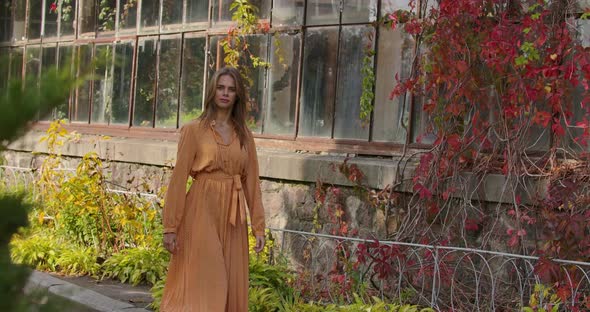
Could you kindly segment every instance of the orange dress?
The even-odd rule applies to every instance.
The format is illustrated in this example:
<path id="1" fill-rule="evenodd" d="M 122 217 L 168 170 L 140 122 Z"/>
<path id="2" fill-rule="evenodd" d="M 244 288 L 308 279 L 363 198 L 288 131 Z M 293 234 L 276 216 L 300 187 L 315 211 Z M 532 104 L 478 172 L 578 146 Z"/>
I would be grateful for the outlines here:
<path id="1" fill-rule="evenodd" d="M 230 144 L 225 144 L 213 126 L 194 121 L 182 127 L 176 163 L 168 188 L 163 215 L 164 233 L 177 233 L 178 250 L 171 257 L 161 305 L 161 312 L 239 312 L 248 310 L 248 248 L 246 210 L 249 212 L 254 235 L 263 235 L 265 226 L 258 171 L 258 164 L 254 141 L 250 132 L 248 141 L 242 148 L 235 132 Z M 188 192 L 186 192 L 186 182 L 190 175 L 194 180 Z"/>

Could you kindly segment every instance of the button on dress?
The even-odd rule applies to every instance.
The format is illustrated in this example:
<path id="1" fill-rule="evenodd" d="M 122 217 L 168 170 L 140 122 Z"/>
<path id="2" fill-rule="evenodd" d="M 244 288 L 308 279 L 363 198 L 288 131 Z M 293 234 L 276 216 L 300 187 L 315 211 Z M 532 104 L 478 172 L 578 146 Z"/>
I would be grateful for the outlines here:
<path id="1" fill-rule="evenodd" d="M 250 214 L 252 229 L 255 235 L 264 235 L 264 213 L 261 198 L 258 164 L 254 141 L 250 132 L 243 148 L 235 132 L 230 142 L 226 144 L 211 124 L 198 121 L 194 121 L 182 127 L 176 162 L 168 188 L 163 213 L 164 233 L 176 233 L 178 250 L 172 255 L 160 309 L 164 312 L 239 312 L 248 310 L 248 246 L 246 212 Z M 187 194 L 186 183 L 190 176 L 194 180 Z"/>

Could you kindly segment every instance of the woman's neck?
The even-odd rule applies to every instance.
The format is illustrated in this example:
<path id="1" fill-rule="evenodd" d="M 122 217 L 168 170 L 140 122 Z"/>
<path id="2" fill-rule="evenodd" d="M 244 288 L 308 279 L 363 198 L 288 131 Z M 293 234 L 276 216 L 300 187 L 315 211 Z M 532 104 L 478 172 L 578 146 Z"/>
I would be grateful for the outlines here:
<path id="1" fill-rule="evenodd" d="M 229 125 L 231 118 L 231 111 L 229 110 L 219 110 L 219 109 L 216 111 L 215 122 L 219 124 L 224 124 Z"/>

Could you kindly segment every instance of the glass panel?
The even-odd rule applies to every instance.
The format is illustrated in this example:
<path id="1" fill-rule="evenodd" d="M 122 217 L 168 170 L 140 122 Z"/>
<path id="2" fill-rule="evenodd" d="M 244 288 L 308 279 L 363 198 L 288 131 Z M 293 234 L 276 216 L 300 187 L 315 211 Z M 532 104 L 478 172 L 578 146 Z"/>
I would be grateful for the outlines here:
<path id="1" fill-rule="evenodd" d="M 183 67 L 182 74 L 180 124 L 182 125 L 198 117 L 202 113 L 204 80 L 206 39 L 204 38 L 186 38 L 184 45 Z"/>
<path id="2" fill-rule="evenodd" d="M 79 23 L 80 27 L 80 33 L 94 33 L 95 31 L 96 22 L 95 1 L 93 0 L 79 0 L 80 8 L 79 17 L 80 21 Z"/>
<path id="3" fill-rule="evenodd" d="M 136 28 L 137 18 L 137 0 L 120 0 L 119 31 L 124 30 L 133 30 Z"/>
<path id="4" fill-rule="evenodd" d="M 583 20 L 578 19 L 577 21 L 577 25 L 578 37 L 583 47 L 586 48 L 590 47 L 590 21 L 589 19 Z"/>
<path id="5" fill-rule="evenodd" d="M 40 54 L 41 50 L 39 46 L 26 46 L 26 77 L 39 77 L 41 61 L 40 58 Z"/>
<path id="6" fill-rule="evenodd" d="M 273 0 L 272 19 L 273 27 L 279 26 L 290 25 L 299 25 L 303 24 L 304 6 L 305 5 L 304 0 Z"/>
<path id="7" fill-rule="evenodd" d="M 153 112 L 155 96 L 156 72 L 157 43 L 154 38 L 143 38 L 139 40 L 136 78 L 135 101 L 133 116 L 133 125 L 138 126 L 153 127 Z"/>
<path id="8" fill-rule="evenodd" d="M 9 48 L 0 48 L 0 91 L 5 91 L 4 88 L 6 88 L 8 85 L 9 76 L 10 68 Z"/>
<path id="9" fill-rule="evenodd" d="M 76 0 L 61 0 L 60 11 L 61 16 L 60 33 L 61 36 L 69 36 L 74 34 L 76 25 L 75 26 L 76 20 Z"/>
<path id="10" fill-rule="evenodd" d="M 116 44 L 115 48 L 116 54 L 113 78 L 113 93 L 111 118 L 110 123 L 113 124 L 129 125 L 129 109 L 131 86 L 134 46 L 134 42 L 122 42 Z"/>
<path id="11" fill-rule="evenodd" d="M 381 0 L 381 11 L 380 16 L 383 17 L 384 15 L 392 13 L 397 10 L 401 9 L 406 10 L 410 9 L 409 2 L 412 0 Z M 431 2 L 435 0 L 430 0 Z"/>
<path id="12" fill-rule="evenodd" d="M 343 0 L 342 23 L 361 23 L 372 22 L 376 20 L 377 14 L 377 0 Z"/>
<path id="13" fill-rule="evenodd" d="M 58 65 L 60 69 L 70 68 L 73 73 L 73 50 L 74 52 L 73 46 L 67 46 L 59 46 L 58 51 L 59 54 L 58 59 Z M 63 103 L 58 105 L 55 113 L 56 119 L 67 119 L 69 116 L 69 104 L 71 100 L 71 95 L 68 100 Z"/>
<path id="14" fill-rule="evenodd" d="M 90 103 L 90 88 L 93 81 L 87 81 L 80 86 L 77 91 L 77 100 L 72 110 L 72 120 L 74 121 L 87 123 L 89 121 Z M 92 56 L 92 45 L 84 45 L 78 47 L 77 54 L 76 53 L 77 61 L 79 66 L 78 70 L 78 74 L 81 75 L 89 69 L 83 67 L 91 64 Z"/>
<path id="15" fill-rule="evenodd" d="M 316 25 L 335 24 L 339 24 L 339 12 L 340 0 L 332 0 L 328 1 L 322 0 L 308 0 L 306 16 L 306 21 L 307 25 Z"/>
<path id="16" fill-rule="evenodd" d="M 374 38 L 374 28 L 365 26 L 344 26 L 341 31 L 338 79 L 336 102 L 334 134 L 334 138 L 359 139 L 368 140 L 369 132 L 369 126 L 363 124 L 359 117 L 360 113 L 360 100 L 362 93 L 362 75 L 361 71 L 367 47 L 374 48 L 370 38 Z"/>
<path id="17" fill-rule="evenodd" d="M 179 26 L 182 24 L 182 20 L 183 0 L 163 0 L 162 25 L 175 25 Z M 190 3 L 192 1 L 186 0 Z"/>
<path id="18" fill-rule="evenodd" d="M 143 30 L 151 27 L 155 27 L 159 25 L 159 0 L 144 0 L 140 2 L 141 13 L 140 14 L 141 18 L 140 23 L 140 29 Z"/>
<path id="19" fill-rule="evenodd" d="M 114 55 L 113 48 L 110 44 L 108 45 L 96 45 L 95 60 L 97 61 L 94 74 L 95 74 L 95 79 L 93 82 L 93 91 L 94 95 L 92 99 L 93 102 L 92 106 L 91 123 L 109 123 L 109 112 L 112 106 L 113 90 L 113 59 Z"/>
<path id="20" fill-rule="evenodd" d="M 22 79 L 23 56 L 23 49 L 21 48 L 12 48 L 10 54 L 11 52 L 10 59 L 10 79 Z"/>
<path id="21" fill-rule="evenodd" d="M 241 57 L 240 62 L 240 68 L 243 74 L 247 77 L 246 83 L 249 88 L 249 93 L 250 101 L 248 111 L 247 123 L 250 130 L 256 133 L 260 133 L 262 128 L 262 111 L 264 110 L 265 102 L 264 89 L 266 74 L 266 70 L 262 67 L 255 67 L 250 59 L 245 52 Z M 267 55 L 267 49 L 268 35 L 255 35 L 247 37 L 248 48 L 250 52 L 264 60 L 268 60 Z"/>
<path id="22" fill-rule="evenodd" d="M 208 77 L 212 76 L 218 68 L 224 67 L 224 58 L 225 56 L 223 48 L 219 42 L 221 37 L 210 37 L 209 51 L 208 68 Z"/>
<path id="23" fill-rule="evenodd" d="M 405 97 L 400 97 L 390 100 L 390 94 L 396 84 L 395 77 L 396 73 L 401 80 L 409 78 L 411 71 L 414 42 L 413 37 L 405 33 L 400 28 L 393 30 L 381 28 L 378 50 L 379 54 L 376 76 L 375 100 L 373 122 L 373 140 L 401 143 L 405 142 L 407 134 L 407 127 L 409 126 L 410 100 L 409 94 Z"/>
<path id="24" fill-rule="evenodd" d="M 41 34 L 42 16 L 43 0 L 29 0 L 29 18 L 27 38 L 30 39 L 39 39 Z M 46 9 L 49 10 L 49 3 Z"/>
<path id="25" fill-rule="evenodd" d="M 159 70 L 158 93 L 156 111 L 156 127 L 171 128 L 175 128 L 177 124 L 178 104 L 178 97 L 181 49 L 181 37 L 176 38 L 160 40 L 160 57 Z"/>
<path id="26" fill-rule="evenodd" d="M 57 26 L 58 16 L 57 3 L 52 0 L 45 0 L 45 11 L 44 30 L 43 37 L 57 37 Z"/>
<path id="27" fill-rule="evenodd" d="M 4 0 L 4 1 L 0 2 L 0 42 L 7 42 L 11 40 L 12 36 L 12 14 L 11 16 L 12 8 L 12 1 L 8 1 Z"/>
<path id="28" fill-rule="evenodd" d="M 186 21 L 187 23 L 202 22 L 207 22 L 208 18 L 208 10 L 209 0 L 191 0 L 187 2 L 187 12 Z"/>
<path id="29" fill-rule="evenodd" d="M 338 27 L 328 27 L 324 28 L 309 29 L 305 36 L 305 42 L 302 84 L 299 125 L 300 134 L 304 136 L 310 136 L 331 137 L 335 92 L 335 84 L 337 64 Z"/>
<path id="30" fill-rule="evenodd" d="M 56 45 L 44 45 L 42 48 L 42 70 L 46 70 L 56 65 L 57 55 L 57 49 Z"/>
<path id="31" fill-rule="evenodd" d="M 116 0 L 98 0 L 99 5 L 98 12 L 98 31 L 114 31 L 115 29 L 116 6 Z"/>
<path id="32" fill-rule="evenodd" d="M 54 43 L 54 45 L 44 45 L 42 48 L 42 60 L 41 64 L 42 70 L 42 74 L 46 72 L 47 70 L 55 67 L 57 63 L 57 47 Z M 45 116 L 41 116 L 40 120 L 44 120 L 46 121 L 51 120 L 54 118 L 53 114 L 48 114 Z M 40 84 L 44 82 L 40 81 Z"/>
<path id="33" fill-rule="evenodd" d="M 250 0 L 249 2 L 253 5 L 258 8 L 258 17 L 261 19 L 268 19 L 270 15 L 270 8 L 271 0 Z"/>
<path id="34" fill-rule="evenodd" d="M 231 21 L 232 12 L 230 10 L 230 6 L 233 2 L 233 0 L 211 0 L 213 8 L 212 15 L 212 20 L 213 24 L 220 22 L 224 22 Z"/>
<path id="35" fill-rule="evenodd" d="M 268 71 L 269 75 L 268 82 L 269 80 L 268 104 L 265 109 L 264 130 L 264 134 L 279 135 L 283 135 L 294 134 L 295 124 L 294 126 L 297 95 L 297 77 L 299 65 L 300 47 L 301 39 L 300 35 L 281 34 L 272 37 L 272 51 L 270 55 L 271 66 Z"/>
<path id="36" fill-rule="evenodd" d="M 13 28 L 12 39 L 15 40 L 20 41 L 25 39 L 25 30 L 26 26 L 25 22 L 26 10 L 26 0 L 16 0 L 14 3 L 16 4 L 15 11 L 15 19 L 13 24 Z"/>

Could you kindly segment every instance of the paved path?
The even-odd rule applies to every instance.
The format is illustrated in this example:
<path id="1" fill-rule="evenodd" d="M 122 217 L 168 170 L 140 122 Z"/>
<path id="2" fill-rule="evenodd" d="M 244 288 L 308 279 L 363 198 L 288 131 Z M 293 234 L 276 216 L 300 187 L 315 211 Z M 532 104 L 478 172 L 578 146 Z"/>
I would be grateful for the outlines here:
<path id="1" fill-rule="evenodd" d="M 79 311 L 106 312 L 149 312 L 149 310 L 139 307 L 130 303 L 115 299 L 91 289 L 93 286 L 85 287 L 81 287 L 82 282 L 74 283 L 67 281 L 67 278 L 58 278 L 46 273 L 35 271 L 31 274 L 26 290 L 45 289 L 55 295 L 62 297 L 82 306 L 87 310 L 81 310 Z M 119 286 L 119 290 L 125 288 L 133 296 L 135 288 L 128 285 L 122 284 L 126 286 Z M 111 285 L 110 287 L 106 287 L 111 293 L 116 292 L 116 285 Z M 138 288 L 138 293 L 145 297 L 145 289 Z M 124 296 L 123 290 L 118 292 L 118 297 Z M 101 289 L 101 292 L 108 293 L 108 292 Z"/>

